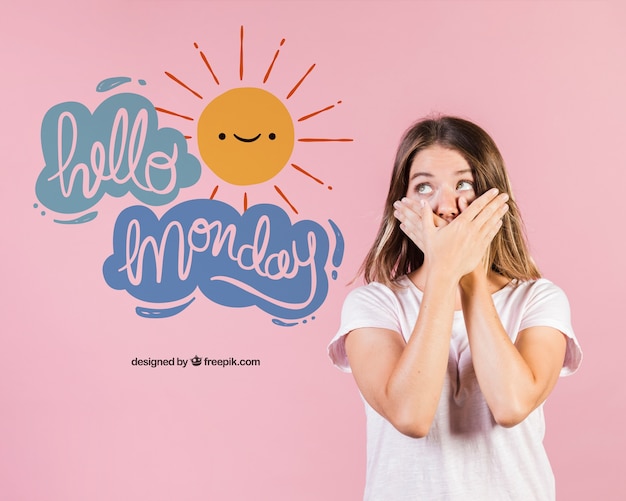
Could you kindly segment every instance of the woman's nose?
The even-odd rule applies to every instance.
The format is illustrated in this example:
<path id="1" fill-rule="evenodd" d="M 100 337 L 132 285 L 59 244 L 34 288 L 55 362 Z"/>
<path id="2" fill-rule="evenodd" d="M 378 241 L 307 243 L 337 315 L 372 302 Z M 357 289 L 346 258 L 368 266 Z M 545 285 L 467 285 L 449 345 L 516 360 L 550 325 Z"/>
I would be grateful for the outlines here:
<path id="1" fill-rule="evenodd" d="M 443 189 L 440 192 L 436 201 L 437 207 L 433 210 L 438 216 L 449 222 L 455 218 L 459 214 L 458 201 L 458 194 L 451 190 Z"/>

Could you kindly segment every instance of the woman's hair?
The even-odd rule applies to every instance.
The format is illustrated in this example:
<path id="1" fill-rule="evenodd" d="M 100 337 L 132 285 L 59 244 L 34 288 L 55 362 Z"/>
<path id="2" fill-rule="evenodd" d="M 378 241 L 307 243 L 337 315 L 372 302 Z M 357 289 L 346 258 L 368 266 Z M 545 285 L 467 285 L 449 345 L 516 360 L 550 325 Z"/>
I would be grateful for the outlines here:
<path id="1" fill-rule="evenodd" d="M 529 254 L 524 234 L 521 216 L 512 194 L 503 159 L 494 141 L 482 128 L 464 119 L 448 116 L 420 120 L 406 131 L 400 143 L 396 156 L 382 221 L 376 238 L 361 267 L 366 282 L 377 281 L 392 287 L 394 280 L 417 269 L 423 264 L 424 254 L 400 229 L 399 222 L 394 216 L 393 203 L 406 195 L 411 165 L 417 153 L 426 148 L 437 145 L 460 153 L 470 166 L 474 182 L 474 190 L 477 197 L 494 187 L 509 194 L 509 209 L 503 219 L 502 227 L 493 240 L 488 251 L 486 263 L 488 268 L 509 279 L 528 280 L 540 278 L 540 273 Z"/>

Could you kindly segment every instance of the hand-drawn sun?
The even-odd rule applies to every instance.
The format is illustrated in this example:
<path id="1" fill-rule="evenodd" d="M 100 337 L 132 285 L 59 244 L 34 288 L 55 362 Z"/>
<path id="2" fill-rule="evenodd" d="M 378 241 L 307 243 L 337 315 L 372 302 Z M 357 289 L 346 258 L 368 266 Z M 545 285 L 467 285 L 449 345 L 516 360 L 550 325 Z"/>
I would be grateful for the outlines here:
<path id="1" fill-rule="evenodd" d="M 286 106 L 278 97 L 263 89 L 255 87 L 241 87 L 228 90 L 214 98 L 204 109 L 197 120 L 197 138 L 200 155 L 206 166 L 223 181 L 233 185 L 246 186 L 267 182 L 276 176 L 289 162 L 296 141 L 294 122 Z M 239 78 L 243 81 L 244 65 L 244 27 L 240 27 L 240 45 Z M 352 142 L 353 138 L 297 138 L 298 142 Z M 203 96 L 169 72 L 164 72 L 169 78 L 203 101 Z M 194 43 L 195 47 L 216 84 L 220 83 L 204 52 Z M 293 87 L 284 100 L 289 100 L 314 68 L 314 63 Z M 291 167 L 323 186 L 322 181 L 294 162 Z M 298 118 L 297 122 L 301 122 L 334 108 L 334 104 Z M 274 189 L 297 215 L 297 210 L 279 186 L 274 184 Z M 280 48 L 276 51 L 262 82 L 267 82 L 279 54 Z M 155 107 L 157 111 L 192 121 L 195 119 L 163 108 Z M 243 194 L 243 209 L 247 210 L 247 192 Z M 210 197 L 214 198 L 220 185 L 216 185 Z M 281 39 L 280 46 L 284 45 L 285 39 Z"/>
<path id="2" fill-rule="evenodd" d="M 294 145 L 294 126 L 288 111 L 281 101 L 272 94 L 260 88 L 234 88 L 220 95 L 208 104 L 198 120 L 198 143 L 201 156 L 207 166 L 224 181 L 237 185 L 250 185 L 264 182 L 274 177 L 285 166 L 291 155 Z"/>

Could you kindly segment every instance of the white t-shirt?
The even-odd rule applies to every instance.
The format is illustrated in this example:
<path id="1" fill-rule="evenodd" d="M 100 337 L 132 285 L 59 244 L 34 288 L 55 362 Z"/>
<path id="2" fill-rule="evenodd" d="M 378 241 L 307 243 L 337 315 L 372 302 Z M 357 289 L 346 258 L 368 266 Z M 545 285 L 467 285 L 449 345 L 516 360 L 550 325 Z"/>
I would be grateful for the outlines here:
<path id="1" fill-rule="evenodd" d="M 480 390 L 473 367 L 462 311 L 455 311 L 451 339 L 447 373 L 435 418 L 426 437 L 414 439 L 400 433 L 364 400 L 367 420 L 367 469 L 364 499 L 368 501 L 436 500 L 489 501 L 546 501 L 555 499 L 554 477 L 542 443 L 545 429 L 542 406 L 533 411 L 522 423 L 507 429 L 496 424 Z M 409 338 L 416 321 L 423 294 L 406 276 L 399 280 L 400 289 L 393 291 L 384 285 L 374 282 L 354 290 L 348 295 L 343 306 L 340 329 L 328 347 L 330 358 L 339 369 L 350 372 L 344 344 L 346 334 L 357 328 L 372 327 L 388 329 L 401 333 L 405 340 Z M 548 280 L 541 279 L 534 281 L 511 283 L 491 296 L 506 331 L 513 342 L 522 329 L 534 326 L 548 326 L 560 330 L 567 338 L 567 348 L 561 376 L 573 373 L 580 365 L 582 354 L 571 325 L 569 303 L 563 291 Z"/>

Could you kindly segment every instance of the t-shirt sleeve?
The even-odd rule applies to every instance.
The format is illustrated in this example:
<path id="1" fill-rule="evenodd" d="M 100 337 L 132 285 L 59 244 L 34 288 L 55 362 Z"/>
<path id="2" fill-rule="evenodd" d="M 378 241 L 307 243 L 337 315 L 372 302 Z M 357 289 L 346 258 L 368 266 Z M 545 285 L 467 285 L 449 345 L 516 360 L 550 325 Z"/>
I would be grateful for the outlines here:
<path id="1" fill-rule="evenodd" d="M 401 328 L 398 316 L 398 303 L 392 291 L 384 285 L 373 282 L 367 285 L 352 290 L 345 299 L 342 310 L 340 328 L 328 346 L 328 353 L 331 360 L 336 367 L 345 372 L 351 372 L 345 348 L 345 336 L 354 329 L 367 327 L 389 329 L 401 333 Z"/>
<path id="2" fill-rule="evenodd" d="M 520 331 L 533 326 L 545 326 L 555 328 L 564 334 L 567 339 L 566 353 L 560 376 L 572 375 L 579 367 L 582 360 L 582 351 L 573 330 L 569 302 L 563 290 L 551 282 L 544 279 L 536 282 L 533 287 L 531 296 L 528 300 L 520 327 Z"/>

